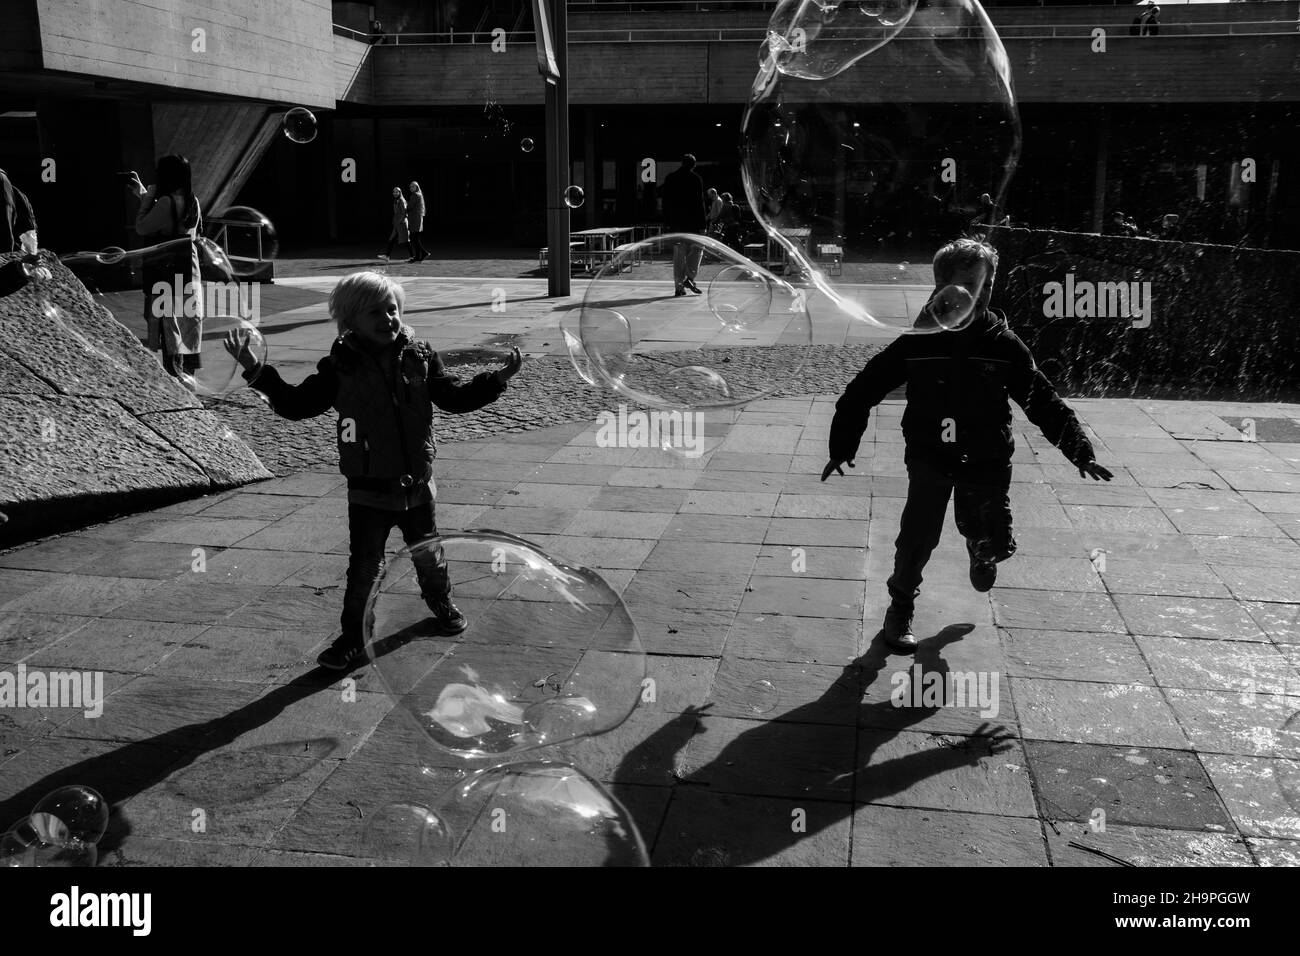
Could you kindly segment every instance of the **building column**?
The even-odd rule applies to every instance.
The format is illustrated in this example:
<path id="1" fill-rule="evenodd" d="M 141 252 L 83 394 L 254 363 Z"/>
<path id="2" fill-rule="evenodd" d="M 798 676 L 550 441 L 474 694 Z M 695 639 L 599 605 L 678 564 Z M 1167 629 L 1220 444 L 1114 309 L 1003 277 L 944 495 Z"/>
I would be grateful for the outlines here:
<path id="1" fill-rule="evenodd" d="M 1107 168 L 1109 149 L 1110 127 L 1110 115 L 1108 107 L 1103 104 L 1098 107 L 1097 128 L 1097 147 L 1095 167 L 1094 192 L 1093 229 L 1100 234 L 1105 224 L 1107 189 Z"/>
<path id="2" fill-rule="evenodd" d="M 581 185 L 585 194 L 583 223 L 585 228 L 594 228 L 597 224 L 596 220 L 597 216 L 596 209 L 600 202 L 599 186 L 603 181 L 597 174 L 596 132 L 597 126 L 596 110 L 592 107 L 585 107 L 584 114 L 584 181 Z"/>

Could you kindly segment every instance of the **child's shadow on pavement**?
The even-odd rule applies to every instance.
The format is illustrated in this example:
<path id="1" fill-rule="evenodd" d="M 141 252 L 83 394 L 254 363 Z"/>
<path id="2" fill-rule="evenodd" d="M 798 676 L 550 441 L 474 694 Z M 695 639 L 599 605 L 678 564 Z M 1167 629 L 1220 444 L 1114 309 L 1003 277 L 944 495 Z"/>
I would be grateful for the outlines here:
<path id="1" fill-rule="evenodd" d="M 977 765 L 982 758 L 1005 751 L 1014 737 L 1004 726 L 982 723 L 963 746 L 929 748 L 868 766 L 879 747 L 906 729 L 939 712 L 937 707 L 897 707 L 888 699 L 858 706 L 858 745 L 850 766 L 816 765 L 803 771 L 801 780 L 784 775 L 779 788 L 766 793 L 773 801 L 788 802 L 805 791 L 818 809 L 806 815 L 806 832 L 794 832 L 787 818 L 782 825 L 751 826 L 725 849 L 726 862 L 733 866 L 758 863 L 782 853 L 816 833 L 849 817 L 857 806 L 908 790 L 920 781 L 958 767 Z M 636 798 L 649 768 L 656 778 L 678 777 L 673 803 L 698 786 L 705 793 L 754 793 L 756 788 L 711 784 L 715 778 L 734 779 L 738 768 L 771 768 L 774 755 L 789 751 L 788 734 L 792 726 L 826 725 L 827 709 L 842 705 L 847 692 L 859 699 L 885 672 L 892 655 L 879 632 L 864 655 L 846 666 L 821 698 L 780 714 L 782 720 L 757 723 L 727 744 L 715 758 L 681 776 L 674 773 L 677 751 L 686 749 L 694 736 L 709 731 L 701 716 L 708 706 L 687 709 L 644 740 L 622 760 L 614 776 L 613 791 L 630 809 L 648 805 Z M 905 669 L 920 664 L 923 674 L 939 673 L 946 689 L 948 668 L 940 651 L 974 629 L 971 624 L 950 625 L 918 646 L 914 660 L 906 659 Z M 723 834 L 740 832 L 720 816 L 716 825 L 692 819 L 689 829 Z M 636 821 L 649 844 L 661 825 L 658 817 L 651 819 L 643 813 Z M 673 851 L 671 863 L 684 863 Z M 838 786 L 838 796 L 824 796 Z"/>

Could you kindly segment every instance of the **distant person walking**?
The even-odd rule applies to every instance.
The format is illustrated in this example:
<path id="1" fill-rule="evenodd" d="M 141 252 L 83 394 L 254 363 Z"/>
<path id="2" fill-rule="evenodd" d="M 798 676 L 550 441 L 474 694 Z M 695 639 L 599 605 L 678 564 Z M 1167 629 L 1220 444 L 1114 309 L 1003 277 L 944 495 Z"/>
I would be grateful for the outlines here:
<path id="1" fill-rule="evenodd" d="M 709 234 L 716 234 L 719 223 L 719 218 L 723 208 L 723 202 L 715 188 L 709 188 L 706 193 L 706 202 L 708 206 L 708 211 L 706 215 L 706 229 Z"/>
<path id="2" fill-rule="evenodd" d="M 408 245 L 408 251 L 412 251 L 410 247 L 407 219 L 408 204 L 400 188 L 395 186 L 392 192 L 392 226 L 386 251 L 380 258 L 390 259 L 395 244 Z"/>
<path id="3" fill-rule="evenodd" d="M 718 226 L 723 243 L 733 248 L 739 248 L 739 236 L 741 217 L 740 209 L 729 192 L 725 192 L 720 195 L 723 205 L 718 218 Z"/>
<path id="4" fill-rule="evenodd" d="M 706 225 L 706 212 L 703 181 L 695 171 L 696 157 L 689 153 L 684 155 L 681 167 L 666 177 L 662 188 L 665 224 L 670 233 L 702 233 Z M 694 281 L 704 251 L 700 245 L 678 240 L 675 244 L 673 270 L 676 296 L 684 296 L 688 290 L 696 294 L 703 294 Z"/>
<path id="5" fill-rule="evenodd" d="M 35 253 L 37 244 L 36 233 L 36 221 L 32 207 L 26 195 L 18 188 L 12 184 L 4 170 L 0 168 L 0 252 L 26 251 L 30 254 Z M 26 233 L 32 233 L 25 245 L 23 239 Z"/>
<path id="6" fill-rule="evenodd" d="M 423 227 L 425 215 L 425 201 L 419 185 L 415 180 L 409 184 L 410 197 L 406 212 L 409 235 L 409 244 L 412 255 L 408 262 L 419 263 L 429 256 L 421 241 L 420 236 Z"/>
<path id="7" fill-rule="evenodd" d="M 200 229 L 201 211 L 192 188 L 192 173 L 188 159 L 179 155 L 166 155 L 156 161 L 156 184 L 146 188 L 133 170 L 127 186 L 141 201 L 135 223 L 136 233 L 150 245 L 187 238 L 189 242 L 175 244 L 169 253 L 146 259 L 141 270 L 148 347 L 161 353 L 162 365 L 169 374 L 192 373 L 201 367 L 201 346 L 204 305 L 198 251 L 195 242 Z"/>

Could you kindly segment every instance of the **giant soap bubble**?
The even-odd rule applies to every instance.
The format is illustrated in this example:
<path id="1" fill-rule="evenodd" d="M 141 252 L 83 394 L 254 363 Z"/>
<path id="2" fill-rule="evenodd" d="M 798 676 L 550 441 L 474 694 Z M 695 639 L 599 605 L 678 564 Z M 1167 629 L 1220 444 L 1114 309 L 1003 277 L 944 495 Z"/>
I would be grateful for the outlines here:
<path id="1" fill-rule="evenodd" d="M 645 655 L 628 611 L 619 597 L 599 575 L 585 568 L 564 566 L 521 538 L 491 530 L 433 537 L 395 555 L 370 597 L 365 619 L 366 651 L 387 690 L 438 747 L 464 758 L 506 755 L 609 731 L 623 722 L 636 705 L 646 670 Z M 468 625 L 462 633 L 449 635 L 429 612 L 448 579 Z"/>
<path id="2" fill-rule="evenodd" d="M 931 255 L 944 243 L 965 234 L 980 235 L 1001 218 L 1003 199 L 1019 153 L 1020 133 L 1008 59 L 998 36 L 977 0 L 879 0 L 841 4 L 826 0 L 782 0 L 772 17 L 742 127 L 743 175 L 748 202 L 767 232 L 804 266 L 816 288 L 850 317 L 895 332 L 941 331 L 965 325 L 980 291 L 970 283 L 953 283 L 927 302 L 919 322 L 913 315 L 888 315 L 850 283 L 855 271 L 870 279 L 869 263 L 891 263 Z M 832 249 L 839 250 L 847 278 L 833 284 L 821 270 Z"/>
<path id="3" fill-rule="evenodd" d="M 641 836 L 629 812 L 597 781 L 569 763 L 546 759 L 522 761 L 486 768 L 466 777 L 439 797 L 431 807 L 408 803 L 393 803 L 377 811 L 363 832 L 363 852 L 372 859 L 426 866 L 649 866 L 648 856 Z"/>
<path id="4" fill-rule="evenodd" d="M 772 393 L 799 372 L 806 358 L 800 346 L 812 343 L 807 293 L 713 238 L 695 235 L 670 234 L 627 246 L 602 267 L 587 288 L 576 332 L 572 324 L 562 329 L 572 360 L 583 380 L 655 409 L 699 409 L 737 407 Z M 677 296 L 671 281 L 647 281 L 634 265 L 675 254 L 698 259 L 697 294 Z"/>
<path id="5" fill-rule="evenodd" d="M 220 215 L 205 220 L 205 231 L 208 237 L 215 240 L 227 252 L 232 271 L 236 277 L 249 277 L 255 274 L 261 261 L 274 260 L 278 254 L 278 232 L 269 217 L 254 208 L 245 206 L 233 206 L 224 210 Z"/>

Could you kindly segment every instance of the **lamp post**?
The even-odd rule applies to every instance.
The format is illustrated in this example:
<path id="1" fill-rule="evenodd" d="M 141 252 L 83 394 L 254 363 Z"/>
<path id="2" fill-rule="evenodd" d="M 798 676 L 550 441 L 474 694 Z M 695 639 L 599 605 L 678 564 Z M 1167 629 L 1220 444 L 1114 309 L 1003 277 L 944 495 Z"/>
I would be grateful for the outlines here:
<path id="1" fill-rule="evenodd" d="M 539 71 L 545 80 L 545 116 L 547 215 L 547 235 L 549 250 L 548 297 L 570 296 L 569 209 L 564 200 L 569 168 L 567 60 L 567 0 L 532 0 Z"/>

